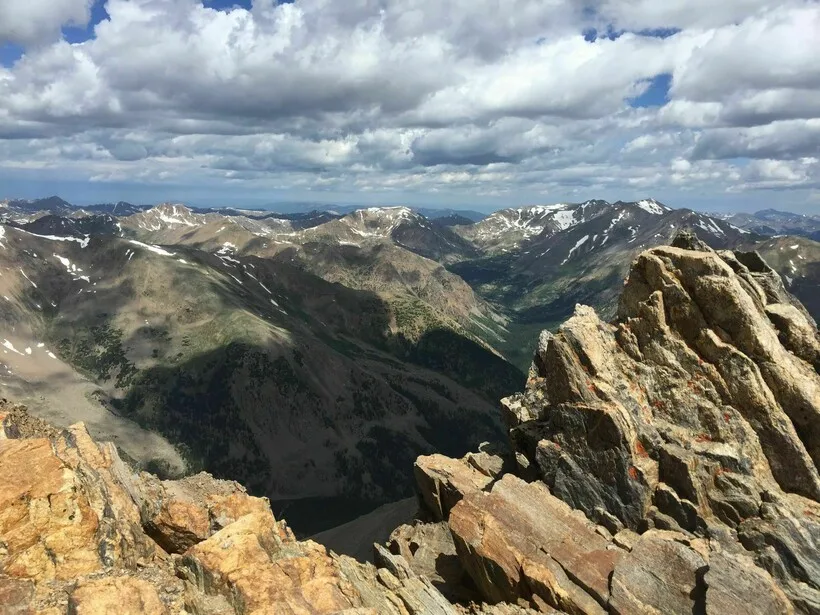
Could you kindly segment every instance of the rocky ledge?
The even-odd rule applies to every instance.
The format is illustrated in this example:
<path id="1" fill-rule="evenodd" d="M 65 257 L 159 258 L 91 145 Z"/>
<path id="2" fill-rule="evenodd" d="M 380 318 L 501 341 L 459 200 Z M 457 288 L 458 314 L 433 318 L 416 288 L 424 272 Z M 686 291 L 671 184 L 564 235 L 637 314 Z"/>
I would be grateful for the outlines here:
<path id="1" fill-rule="evenodd" d="M 556 334 L 542 333 L 525 392 L 501 401 L 512 447 L 505 453 L 487 445 L 459 460 L 437 455 L 418 458 L 415 468 L 421 510 L 417 522 L 397 528 L 386 545 L 375 545 L 375 565 L 361 563 L 310 541 L 297 541 L 284 522 L 275 520 L 265 500 L 249 496 L 240 486 L 202 474 L 179 481 L 162 481 L 124 465 L 112 444 L 95 444 L 81 424 L 59 432 L 7 404 L 0 406 L 0 600 L 4 613 L 180 613 L 203 614 L 399 613 L 403 614 L 650 613 L 661 614 L 820 613 L 820 339 L 815 323 L 784 289 L 778 276 L 754 253 L 715 252 L 683 234 L 672 245 L 647 251 L 633 263 L 614 323 L 603 323 L 591 309 L 581 306 Z"/>
<path id="2" fill-rule="evenodd" d="M 201 474 L 177 481 L 161 481 L 148 473 L 134 473 L 119 457 L 114 445 L 94 443 L 82 423 L 60 432 L 4 401 L 0 405 L 0 611 L 4 615 L 30 614 L 51 615 L 119 615 L 192 613 L 200 615 L 344 613 L 350 615 L 452 613 L 452 607 L 427 579 L 420 578 L 396 557 L 387 570 L 330 553 L 318 543 L 297 540 L 284 522 L 275 520 L 265 499 L 250 497 L 240 485 Z"/>

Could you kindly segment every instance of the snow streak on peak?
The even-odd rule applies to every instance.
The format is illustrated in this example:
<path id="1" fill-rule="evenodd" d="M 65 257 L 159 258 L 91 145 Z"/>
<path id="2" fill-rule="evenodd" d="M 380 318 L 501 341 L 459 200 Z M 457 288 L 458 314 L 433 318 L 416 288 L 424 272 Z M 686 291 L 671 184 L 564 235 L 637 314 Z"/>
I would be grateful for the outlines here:
<path id="1" fill-rule="evenodd" d="M 636 205 L 641 209 L 651 214 L 656 215 L 663 215 L 672 210 L 667 207 L 662 205 L 653 199 L 647 199 L 636 202 Z"/>

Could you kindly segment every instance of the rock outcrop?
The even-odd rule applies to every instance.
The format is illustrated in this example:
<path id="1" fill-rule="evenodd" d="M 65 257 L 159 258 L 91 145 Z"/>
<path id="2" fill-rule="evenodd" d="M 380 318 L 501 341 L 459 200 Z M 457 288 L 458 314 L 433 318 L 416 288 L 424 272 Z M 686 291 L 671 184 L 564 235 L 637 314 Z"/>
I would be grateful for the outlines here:
<path id="1" fill-rule="evenodd" d="M 88 613 L 295 614 L 309 613 L 473 615 L 584 614 L 820 614 L 820 377 L 817 370 L 820 347 L 817 326 L 757 255 L 714 251 L 683 235 L 672 246 L 648 250 L 633 263 L 614 323 L 602 322 L 592 309 L 581 306 L 557 332 L 540 335 L 526 391 L 501 401 L 511 447 L 507 453 L 486 445 L 459 460 L 437 455 L 418 457 L 414 469 L 421 508 L 418 520 L 395 530 L 385 545 L 375 545 L 374 566 L 341 556 L 312 541 L 297 541 L 285 523 L 274 518 L 266 500 L 249 496 L 239 485 L 202 474 L 175 482 L 130 470 L 112 445 L 94 443 L 81 424 L 60 432 L 7 405 L 0 407 L 0 600 L 4 613 L 84 614 Z"/>
<path id="2" fill-rule="evenodd" d="M 555 334 L 545 332 L 540 336 L 526 391 L 501 401 L 515 460 L 514 469 L 484 477 L 465 459 L 420 458 L 415 466 L 421 498 L 432 520 L 446 522 L 469 583 L 487 603 L 516 603 L 541 612 L 594 613 L 741 613 L 753 606 L 756 613 L 820 613 L 820 432 L 820 378 L 817 371 L 820 341 L 815 323 L 757 254 L 715 252 L 691 237 L 679 236 L 673 246 L 651 249 L 636 258 L 624 287 L 616 321 L 603 323 L 591 308 L 580 306 Z"/>
<path id="3" fill-rule="evenodd" d="M 120 458 L 114 445 L 94 443 L 82 423 L 62 432 L 27 415 L 22 408 L 9 405 L 0 403 L 0 614 L 68 615 L 147 614 L 237 615 L 339 613 L 366 615 L 457 614 L 455 607 L 427 580 L 413 572 L 401 556 L 387 553 L 381 569 L 332 553 L 316 542 L 296 540 L 285 522 L 274 519 L 267 500 L 249 496 L 240 485 L 201 474 L 178 481 L 160 481 L 148 473 L 135 474 Z"/>

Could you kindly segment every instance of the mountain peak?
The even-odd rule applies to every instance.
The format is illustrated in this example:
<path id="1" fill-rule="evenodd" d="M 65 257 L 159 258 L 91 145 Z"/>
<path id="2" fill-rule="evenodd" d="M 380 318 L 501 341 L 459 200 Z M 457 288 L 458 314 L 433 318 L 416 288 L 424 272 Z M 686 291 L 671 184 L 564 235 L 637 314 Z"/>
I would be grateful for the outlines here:
<path id="1" fill-rule="evenodd" d="M 663 215 L 673 210 L 672 209 L 662 204 L 654 199 L 645 199 L 635 202 L 635 205 L 648 213 L 655 215 Z"/>
<path id="2" fill-rule="evenodd" d="M 395 218 L 407 218 L 418 215 L 413 212 L 409 207 L 403 206 L 385 206 L 383 207 L 370 207 L 354 211 L 353 214 L 360 212 L 364 212 L 372 216 Z"/>
<path id="3" fill-rule="evenodd" d="M 139 218 L 141 227 L 147 230 L 155 231 L 171 227 L 193 227 L 198 225 L 197 216 L 189 207 L 179 203 L 162 203 L 146 211 L 136 214 L 135 217 Z"/>

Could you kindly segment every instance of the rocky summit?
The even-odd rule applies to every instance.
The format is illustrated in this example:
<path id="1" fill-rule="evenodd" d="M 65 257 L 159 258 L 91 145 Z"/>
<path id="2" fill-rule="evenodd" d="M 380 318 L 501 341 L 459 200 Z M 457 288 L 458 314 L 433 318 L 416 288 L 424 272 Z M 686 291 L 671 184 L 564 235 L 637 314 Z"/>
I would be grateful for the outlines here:
<path id="1" fill-rule="evenodd" d="M 509 450 L 486 444 L 459 460 L 436 454 L 417 458 L 413 468 L 421 509 L 413 522 L 396 529 L 385 544 L 374 545 L 374 563 L 362 563 L 310 541 L 297 541 L 284 521 L 274 519 L 266 500 L 249 496 L 240 485 L 203 474 L 164 482 L 121 461 L 114 445 L 94 443 L 82 424 L 58 431 L 10 403 L 0 407 L 0 606 L 1 613 L 94 614 L 101 613 L 280 614 L 338 613 L 463 614 L 650 614 L 820 613 L 820 337 L 814 321 L 757 253 L 716 251 L 685 233 L 666 246 L 643 251 L 632 264 L 612 322 L 603 322 L 592 308 L 582 306 L 554 333 L 541 333 L 525 391 L 502 400 L 503 418 L 509 430 Z"/>

